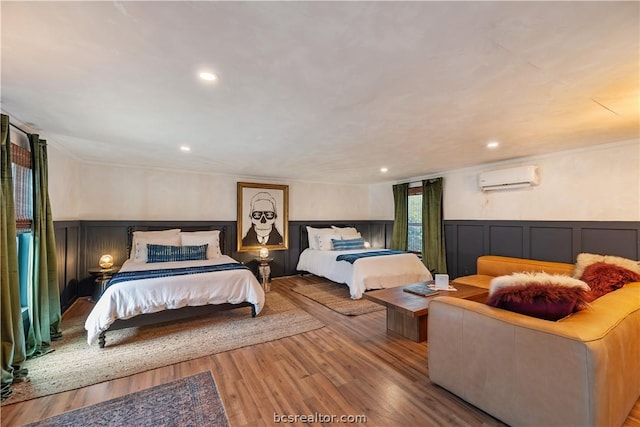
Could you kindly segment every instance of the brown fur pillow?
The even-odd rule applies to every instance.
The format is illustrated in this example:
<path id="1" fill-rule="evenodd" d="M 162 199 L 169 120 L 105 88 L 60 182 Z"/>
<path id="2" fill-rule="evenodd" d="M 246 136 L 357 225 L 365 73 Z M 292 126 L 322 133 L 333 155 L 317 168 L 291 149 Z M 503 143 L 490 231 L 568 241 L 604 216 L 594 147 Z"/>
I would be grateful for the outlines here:
<path id="1" fill-rule="evenodd" d="M 511 275 L 495 277 L 491 282 L 487 304 L 496 307 L 547 320 L 558 320 L 574 312 L 586 308 L 590 299 L 589 288 L 586 283 L 568 276 L 558 275 L 552 275 L 545 273 L 515 273 Z"/>
<path id="2" fill-rule="evenodd" d="M 604 262 L 597 262 L 587 266 L 584 270 L 581 279 L 589 285 L 594 300 L 610 292 L 620 288 L 628 283 L 640 281 L 640 274 L 634 271 L 624 268 L 620 266 Z"/>
<path id="3" fill-rule="evenodd" d="M 640 274 L 640 264 L 636 261 L 620 257 L 587 253 L 582 253 L 577 256 L 576 263 L 573 274 L 573 278 L 580 279 L 583 275 L 585 268 L 592 264 L 599 262 L 603 262 L 605 263 L 619 266 L 636 273 Z"/>

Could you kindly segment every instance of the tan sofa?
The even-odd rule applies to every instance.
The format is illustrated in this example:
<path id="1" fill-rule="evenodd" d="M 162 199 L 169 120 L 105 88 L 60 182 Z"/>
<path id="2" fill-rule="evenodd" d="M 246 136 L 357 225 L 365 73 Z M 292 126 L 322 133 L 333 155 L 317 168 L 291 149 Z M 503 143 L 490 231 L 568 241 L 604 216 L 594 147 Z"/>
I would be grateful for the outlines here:
<path id="1" fill-rule="evenodd" d="M 451 297 L 437 297 L 430 303 L 428 321 L 429 375 L 432 381 L 506 423 L 515 426 L 621 426 L 640 395 L 640 283 L 631 283 L 592 302 L 591 307 L 555 322 L 539 319 L 492 307 L 485 304 Z M 490 273 L 505 274 L 518 271 L 524 265 L 532 269 L 537 264 L 547 273 L 557 273 L 550 266 L 561 268 L 563 264 L 488 256 L 487 264 L 478 270 L 479 275 L 468 279 L 484 285 Z M 564 263 L 565 270 L 573 266 Z"/>

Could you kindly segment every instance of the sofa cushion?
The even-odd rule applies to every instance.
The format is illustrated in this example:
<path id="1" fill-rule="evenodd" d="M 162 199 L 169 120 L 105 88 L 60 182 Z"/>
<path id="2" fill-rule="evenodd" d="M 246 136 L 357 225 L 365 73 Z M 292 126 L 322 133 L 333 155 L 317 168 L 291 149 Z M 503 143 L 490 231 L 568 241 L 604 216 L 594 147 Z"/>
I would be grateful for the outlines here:
<path id="1" fill-rule="evenodd" d="M 582 274 L 581 279 L 589 285 L 593 299 L 598 298 L 623 286 L 628 283 L 635 282 L 640 282 L 640 274 L 621 266 L 604 262 L 596 262 L 587 266 Z"/>
<path id="2" fill-rule="evenodd" d="M 471 275 L 467 276 L 459 277 L 453 280 L 453 282 L 466 285 L 473 286 L 485 289 L 489 289 L 491 281 L 495 276 L 491 276 L 478 274 L 476 275 Z"/>
<path id="3" fill-rule="evenodd" d="M 515 273 L 511 275 L 495 277 L 491 282 L 487 304 L 499 308 L 547 320 L 558 320 L 574 312 L 586 308 L 590 299 L 589 288 L 587 284 L 582 281 L 563 275 L 553 275 L 546 273 Z"/>

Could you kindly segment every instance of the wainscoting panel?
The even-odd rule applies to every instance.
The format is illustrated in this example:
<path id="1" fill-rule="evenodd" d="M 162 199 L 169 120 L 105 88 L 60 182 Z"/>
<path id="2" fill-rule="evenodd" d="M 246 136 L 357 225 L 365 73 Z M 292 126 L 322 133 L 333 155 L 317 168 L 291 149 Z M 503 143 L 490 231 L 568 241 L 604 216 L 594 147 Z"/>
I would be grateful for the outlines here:
<path id="1" fill-rule="evenodd" d="M 478 224 L 461 224 L 454 228 L 452 237 L 456 244 L 457 252 L 450 255 L 449 249 L 447 247 L 447 261 L 451 258 L 455 258 L 459 274 L 455 276 L 473 274 L 476 270 L 476 261 L 478 257 L 488 251 L 488 237 L 485 239 L 485 226 Z"/>
<path id="2" fill-rule="evenodd" d="M 571 263 L 575 262 L 573 246 L 573 227 L 533 226 L 529 227 L 530 253 L 530 258 L 539 260 Z"/>
<path id="3" fill-rule="evenodd" d="M 482 255 L 499 255 L 559 262 L 574 263 L 578 254 L 584 252 L 619 256 L 636 260 L 640 259 L 640 222 L 591 222 L 569 221 L 487 221 L 457 220 L 445 222 L 447 257 L 449 274 L 452 278 L 476 273 L 476 258 Z"/>
<path id="4" fill-rule="evenodd" d="M 495 255 L 524 257 L 523 256 L 525 244 L 524 239 L 524 231 L 523 227 L 506 226 L 496 225 L 491 225 L 489 228 L 489 240 L 490 252 Z M 508 254 L 518 254 L 516 255 L 506 255 Z"/>
<path id="5" fill-rule="evenodd" d="M 54 228 L 57 262 L 58 282 L 59 286 L 61 305 L 63 312 L 78 297 L 79 267 L 78 263 L 80 250 L 80 221 L 62 221 L 54 223 Z"/>
<path id="6" fill-rule="evenodd" d="M 610 254 L 632 259 L 640 259 L 638 245 L 640 229 L 633 230 L 627 229 L 614 229 L 600 228 L 597 224 L 593 226 L 585 227 L 581 230 L 581 236 L 583 252 Z"/>

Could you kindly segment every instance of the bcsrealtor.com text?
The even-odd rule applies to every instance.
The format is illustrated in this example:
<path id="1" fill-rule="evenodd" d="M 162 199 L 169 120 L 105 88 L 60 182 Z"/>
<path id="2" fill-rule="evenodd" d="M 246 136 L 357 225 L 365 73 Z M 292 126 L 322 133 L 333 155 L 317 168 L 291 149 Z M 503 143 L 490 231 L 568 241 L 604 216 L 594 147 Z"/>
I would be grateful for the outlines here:
<path id="1" fill-rule="evenodd" d="M 281 423 L 285 424 L 288 423 L 360 423 L 366 423 L 367 419 L 366 415 L 340 415 L 316 413 L 310 414 L 278 414 L 274 412 L 274 421 L 276 424 Z"/>

